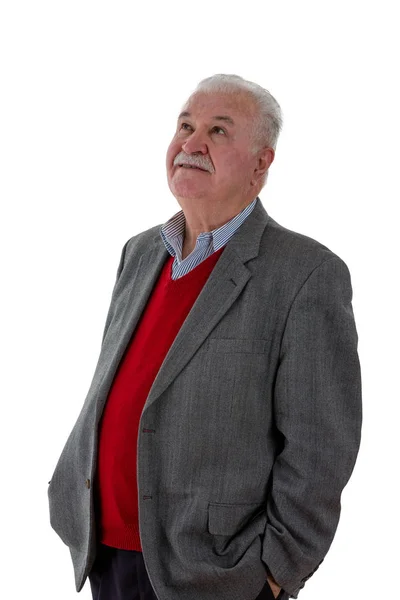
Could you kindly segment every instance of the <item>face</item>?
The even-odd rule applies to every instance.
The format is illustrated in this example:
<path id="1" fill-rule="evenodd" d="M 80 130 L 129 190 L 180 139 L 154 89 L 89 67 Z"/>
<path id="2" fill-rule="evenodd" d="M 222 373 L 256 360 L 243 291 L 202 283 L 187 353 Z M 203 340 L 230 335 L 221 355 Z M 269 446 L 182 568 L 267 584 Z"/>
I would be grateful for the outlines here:
<path id="1" fill-rule="evenodd" d="M 250 126 L 256 113 L 256 108 L 247 94 L 197 93 L 190 97 L 183 110 L 186 114 L 178 117 L 176 131 L 167 151 L 166 161 L 168 184 L 172 193 L 183 207 L 187 201 L 200 200 L 205 203 L 212 202 L 214 206 L 220 203 L 230 203 L 238 206 L 245 201 L 254 199 L 258 192 L 255 184 L 250 183 L 255 180 L 255 169 L 260 168 L 259 155 L 252 156 L 250 152 L 251 147 Z M 265 172 L 272 160 L 266 165 L 262 163 L 259 175 Z M 200 168 L 190 168 L 179 166 L 184 162 Z M 228 119 L 219 119 L 215 117 L 228 117 Z"/>

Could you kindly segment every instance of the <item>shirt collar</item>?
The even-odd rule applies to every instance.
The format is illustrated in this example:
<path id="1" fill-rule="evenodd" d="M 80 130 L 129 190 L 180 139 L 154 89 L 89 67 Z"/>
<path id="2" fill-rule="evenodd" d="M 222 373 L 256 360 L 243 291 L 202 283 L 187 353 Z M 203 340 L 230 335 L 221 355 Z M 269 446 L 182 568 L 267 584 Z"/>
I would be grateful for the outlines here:
<path id="1" fill-rule="evenodd" d="M 222 226 L 209 232 L 203 232 L 198 235 L 196 242 L 195 247 L 203 247 L 212 244 L 214 252 L 218 250 L 229 241 L 233 234 L 236 230 L 253 210 L 258 198 L 257 196 L 254 200 Z M 181 261 L 184 232 L 186 221 L 184 211 L 180 210 L 165 223 L 160 226 L 160 234 L 169 253 L 173 256 L 177 256 Z"/>

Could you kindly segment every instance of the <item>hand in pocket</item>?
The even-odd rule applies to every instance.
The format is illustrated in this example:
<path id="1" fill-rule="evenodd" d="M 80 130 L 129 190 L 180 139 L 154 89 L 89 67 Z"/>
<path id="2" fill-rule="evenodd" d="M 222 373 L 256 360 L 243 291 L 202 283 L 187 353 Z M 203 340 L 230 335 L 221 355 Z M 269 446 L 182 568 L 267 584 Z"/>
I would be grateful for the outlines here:
<path id="1" fill-rule="evenodd" d="M 267 581 L 273 595 L 274 599 L 277 599 L 280 593 L 281 589 L 281 588 L 271 577 L 267 576 Z"/>

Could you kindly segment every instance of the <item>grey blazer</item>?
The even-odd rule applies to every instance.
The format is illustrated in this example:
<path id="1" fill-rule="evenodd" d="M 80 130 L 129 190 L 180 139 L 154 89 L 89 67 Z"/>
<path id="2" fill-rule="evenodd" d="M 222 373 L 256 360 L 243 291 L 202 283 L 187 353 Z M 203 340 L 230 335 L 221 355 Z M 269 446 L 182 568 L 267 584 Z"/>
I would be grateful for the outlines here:
<path id="1" fill-rule="evenodd" d="M 323 560 L 333 540 L 339 519 L 341 493 L 351 475 L 359 449 L 362 419 L 360 366 L 357 351 L 358 339 L 351 302 L 352 290 L 349 270 L 341 258 L 314 239 L 285 228 L 269 216 L 258 197 L 255 208 L 227 244 L 169 350 L 151 388 L 141 415 L 137 444 L 137 467 L 139 522 L 143 556 L 153 589 L 160 600 L 254 600 L 264 586 L 268 567 L 278 583 L 294 598 Z M 99 359 L 88 394 L 55 468 L 48 489 L 50 524 L 70 550 L 77 593 L 82 589 L 96 556 L 96 525 L 93 494 L 97 449 L 97 428 L 117 368 L 168 254 L 156 226 L 130 238 L 124 245 L 105 326 Z"/>

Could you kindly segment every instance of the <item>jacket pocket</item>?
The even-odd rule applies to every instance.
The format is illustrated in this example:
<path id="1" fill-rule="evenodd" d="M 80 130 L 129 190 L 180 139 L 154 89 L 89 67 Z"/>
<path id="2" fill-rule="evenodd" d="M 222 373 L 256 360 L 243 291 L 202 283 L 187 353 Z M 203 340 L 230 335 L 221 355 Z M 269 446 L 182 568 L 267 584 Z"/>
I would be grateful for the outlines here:
<path id="1" fill-rule="evenodd" d="M 208 508 L 208 530 L 210 534 L 228 536 L 238 533 L 241 529 L 246 527 L 258 516 L 265 514 L 265 504 L 257 503 L 231 504 L 217 503 L 209 503 Z"/>

